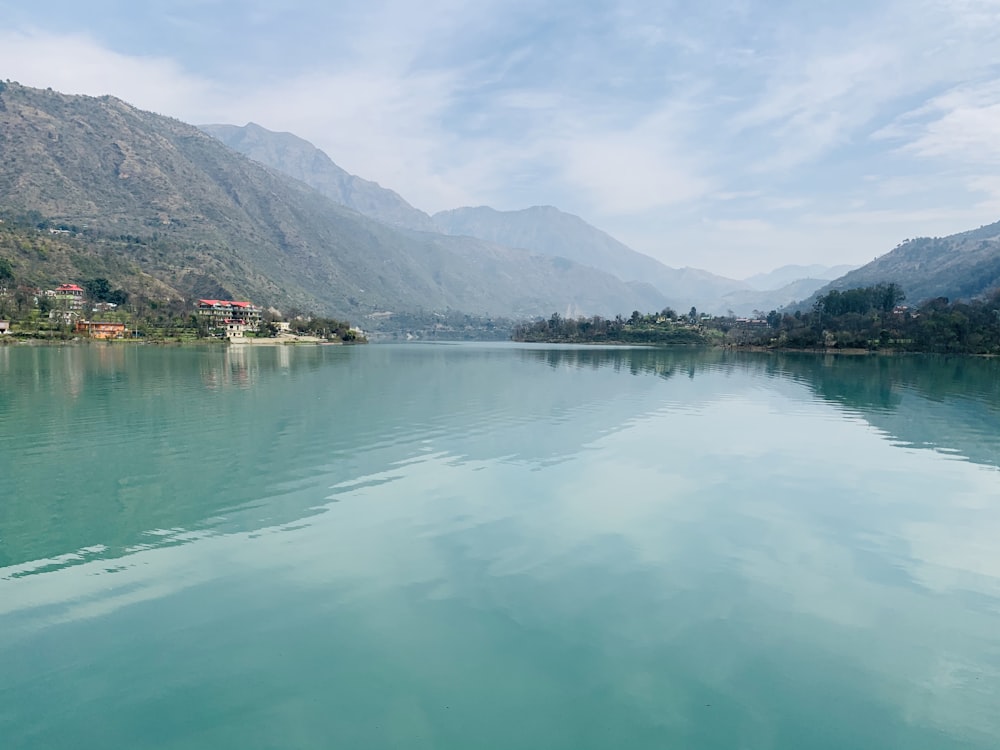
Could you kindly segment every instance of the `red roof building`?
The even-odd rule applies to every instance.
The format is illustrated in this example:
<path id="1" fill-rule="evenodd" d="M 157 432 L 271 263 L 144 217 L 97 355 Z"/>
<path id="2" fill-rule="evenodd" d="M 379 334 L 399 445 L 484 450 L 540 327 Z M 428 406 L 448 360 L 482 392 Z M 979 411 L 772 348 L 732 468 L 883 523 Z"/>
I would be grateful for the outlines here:
<path id="1" fill-rule="evenodd" d="M 71 310 L 77 310 L 83 307 L 84 290 L 76 284 L 62 284 L 54 290 L 53 297 Z"/>

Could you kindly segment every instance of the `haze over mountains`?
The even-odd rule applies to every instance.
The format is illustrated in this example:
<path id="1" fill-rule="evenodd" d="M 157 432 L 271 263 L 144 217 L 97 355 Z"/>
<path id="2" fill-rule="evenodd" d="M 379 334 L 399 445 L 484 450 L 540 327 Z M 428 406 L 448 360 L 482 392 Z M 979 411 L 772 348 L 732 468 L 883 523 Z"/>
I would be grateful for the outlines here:
<path id="1" fill-rule="evenodd" d="M 743 280 L 753 289 L 759 291 L 776 290 L 806 280 L 820 280 L 831 281 L 847 273 L 856 267 L 852 265 L 838 265 L 830 267 L 817 264 L 805 265 L 790 264 L 780 267 L 769 272 L 756 274 Z"/>
<path id="2" fill-rule="evenodd" d="M 767 273 L 755 278 L 756 283 L 734 280 L 694 268 L 672 268 L 634 250 L 576 216 L 561 211 L 551 206 L 537 206 L 517 211 L 498 211 L 489 207 L 461 208 L 440 212 L 432 217 L 408 204 L 399 194 L 346 172 L 309 142 L 290 133 L 275 133 L 253 123 L 243 126 L 203 124 L 202 129 L 249 157 L 306 183 L 334 200 L 378 220 L 415 230 L 439 232 L 458 237 L 471 237 L 548 256 L 562 258 L 609 273 L 625 281 L 650 283 L 675 309 L 686 310 L 692 305 L 706 311 L 723 312 L 730 308 L 747 315 L 753 308 L 772 309 L 808 296 L 832 276 L 826 267 L 788 266 L 773 272 L 773 280 L 768 287 Z M 752 294 L 753 289 L 775 293 Z M 799 268 L 805 273 L 793 275 Z"/>
<path id="3" fill-rule="evenodd" d="M 342 170 L 325 153 L 290 133 L 274 133 L 259 126 L 208 125 L 201 128 L 137 109 L 113 97 L 68 96 L 9 83 L 0 85 L 0 210 L 10 215 L 36 212 L 53 223 L 85 228 L 56 253 L 33 252 L 20 246 L 10 259 L 19 279 L 39 285 L 106 274 L 116 286 L 179 296 L 234 296 L 281 308 L 297 307 L 356 319 L 378 311 L 455 311 L 504 316 L 622 314 L 671 308 L 741 314 L 780 308 L 819 290 L 896 280 L 914 301 L 929 296 L 972 297 L 1000 283 L 999 224 L 943 239 L 910 241 L 861 269 L 838 277 L 845 267 L 789 266 L 739 282 L 693 268 L 674 269 L 634 250 L 575 216 L 546 205 L 506 212 L 486 207 L 455 209 L 428 216 L 394 192 Z M 128 241 L 127 254 L 108 243 Z"/>
<path id="4" fill-rule="evenodd" d="M 744 288 L 746 284 L 692 268 L 673 269 L 650 257 L 635 251 L 579 218 L 549 206 L 539 206 L 517 211 L 501 212 L 488 207 L 460 208 L 435 214 L 432 219 L 443 232 L 455 236 L 469 236 L 570 259 L 629 280 L 644 280 L 659 290 L 676 308 L 685 310 L 692 305 L 703 305 L 734 290 Z"/>

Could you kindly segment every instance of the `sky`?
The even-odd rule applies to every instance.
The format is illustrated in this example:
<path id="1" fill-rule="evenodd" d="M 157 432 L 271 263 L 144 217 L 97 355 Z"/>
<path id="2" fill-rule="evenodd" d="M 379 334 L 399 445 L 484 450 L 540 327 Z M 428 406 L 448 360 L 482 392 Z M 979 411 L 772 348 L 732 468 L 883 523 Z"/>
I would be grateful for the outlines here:
<path id="1" fill-rule="evenodd" d="M 342 168 L 392 189 L 428 213 L 474 204 L 510 210 L 554 204 L 673 267 L 692 266 L 738 279 L 786 264 L 865 264 L 910 237 L 943 236 L 1000 220 L 1000 0 L 658 0 L 550 0 L 367 0 L 363 3 L 334 0 L 87 0 L 0 0 L 0 78 L 68 93 L 117 96 L 137 106 L 195 124 L 254 122 L 272 130 L 293 132 L 320 147 Z"/>

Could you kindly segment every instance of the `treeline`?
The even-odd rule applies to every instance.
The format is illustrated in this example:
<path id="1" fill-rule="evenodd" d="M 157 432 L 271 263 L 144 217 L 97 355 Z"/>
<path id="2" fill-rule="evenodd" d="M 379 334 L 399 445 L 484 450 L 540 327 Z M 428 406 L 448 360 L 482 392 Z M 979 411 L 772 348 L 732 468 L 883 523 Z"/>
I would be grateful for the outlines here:
<path id="1" fill-rule="evenodd" d="M 1000 354 L 1000 289 L 987 298 L 965 302 L 952 302 L 942 296 L 913 307 L 904 305 L 905 292 L 898 284 L 891 283 L 841 291 L 835 290 L 819 297 L 810 310 L 791 313 L 775 311 L 751 319 L 701 315 L 693 307 L 687 315 L 678 315 L 668 308 L 652 315 L 635 312 L 628 318 L 562 318 L 556 313 L 547 320 L 538 320 L 515 327 L 513 340 L 529 342 L 685 345 L 716 345 L 786 349 L 818 349 L 983 354 Z"/>
<path id="2" fill-rule="evenodd" d="M 773 312 L 768 316 L 768 327 L 746 342 L 781 348 L 816 348 L 884 350 L 947 353 L 1000 354 L 1000 290 L 985 299 L 954 303 L 943 297 L 929 300 L 916 307 L 904 306 L 904 291 L 895 284 L 881 284 L 876 286 L 844 291 L 832 291 L 818 298 L 811 311 L 781 314 Z"/>
<path id="3" fill-rule="evenodd" d="M 555 313 L 547 320 L 542 319 L 516 326 L 512 335 L 513 340 L 525 342 L 638 344 L 652 344 L 693 346 L 710 344 L 718 337 L 717 333 L 701 325 L 695 309 L 686 317 L 679 316 L 668 308 L 658 313 L 644 315 L 635 310 L 628 319 L 619 316 L 609 319 L 596 316 L 591 317 L 565 318 Z"/>
<path id="4" fill-rule="evenodd" d="M 502 341 L 510 339 L 516 323 L 508 318 L 474 315 L 452 310 L 445 311 L 430 311 L 379 313 L 368 316 L 364 327 L 378 338 L 389 340 L 459 341 Z"/>
<path id="5" fill-rule="evenodd" d="M 813 309 L 826 316 L 836 318 L 853 313 L 862 315 L 875 311 L 885 314 L 892 311 L 906 298 L 901 286 L 893 282 L 866 287 L 850 289 L 845 291 L 833 290 L 817 299 Z"/>

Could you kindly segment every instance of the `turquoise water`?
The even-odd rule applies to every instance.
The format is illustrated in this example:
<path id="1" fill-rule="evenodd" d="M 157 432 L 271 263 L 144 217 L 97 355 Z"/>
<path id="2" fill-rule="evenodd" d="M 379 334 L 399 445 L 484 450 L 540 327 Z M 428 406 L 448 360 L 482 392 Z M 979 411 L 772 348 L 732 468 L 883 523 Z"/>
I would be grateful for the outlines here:
<path id="1" fill-rule="evenodd" d="M 1000 361 L 974 359 L 833 357 L 468 345 L 201 349 L 98 346 L 0 347 L 0 746 L 7 748 L 918 748 L 997 748 L 1000 732 Z"/>

